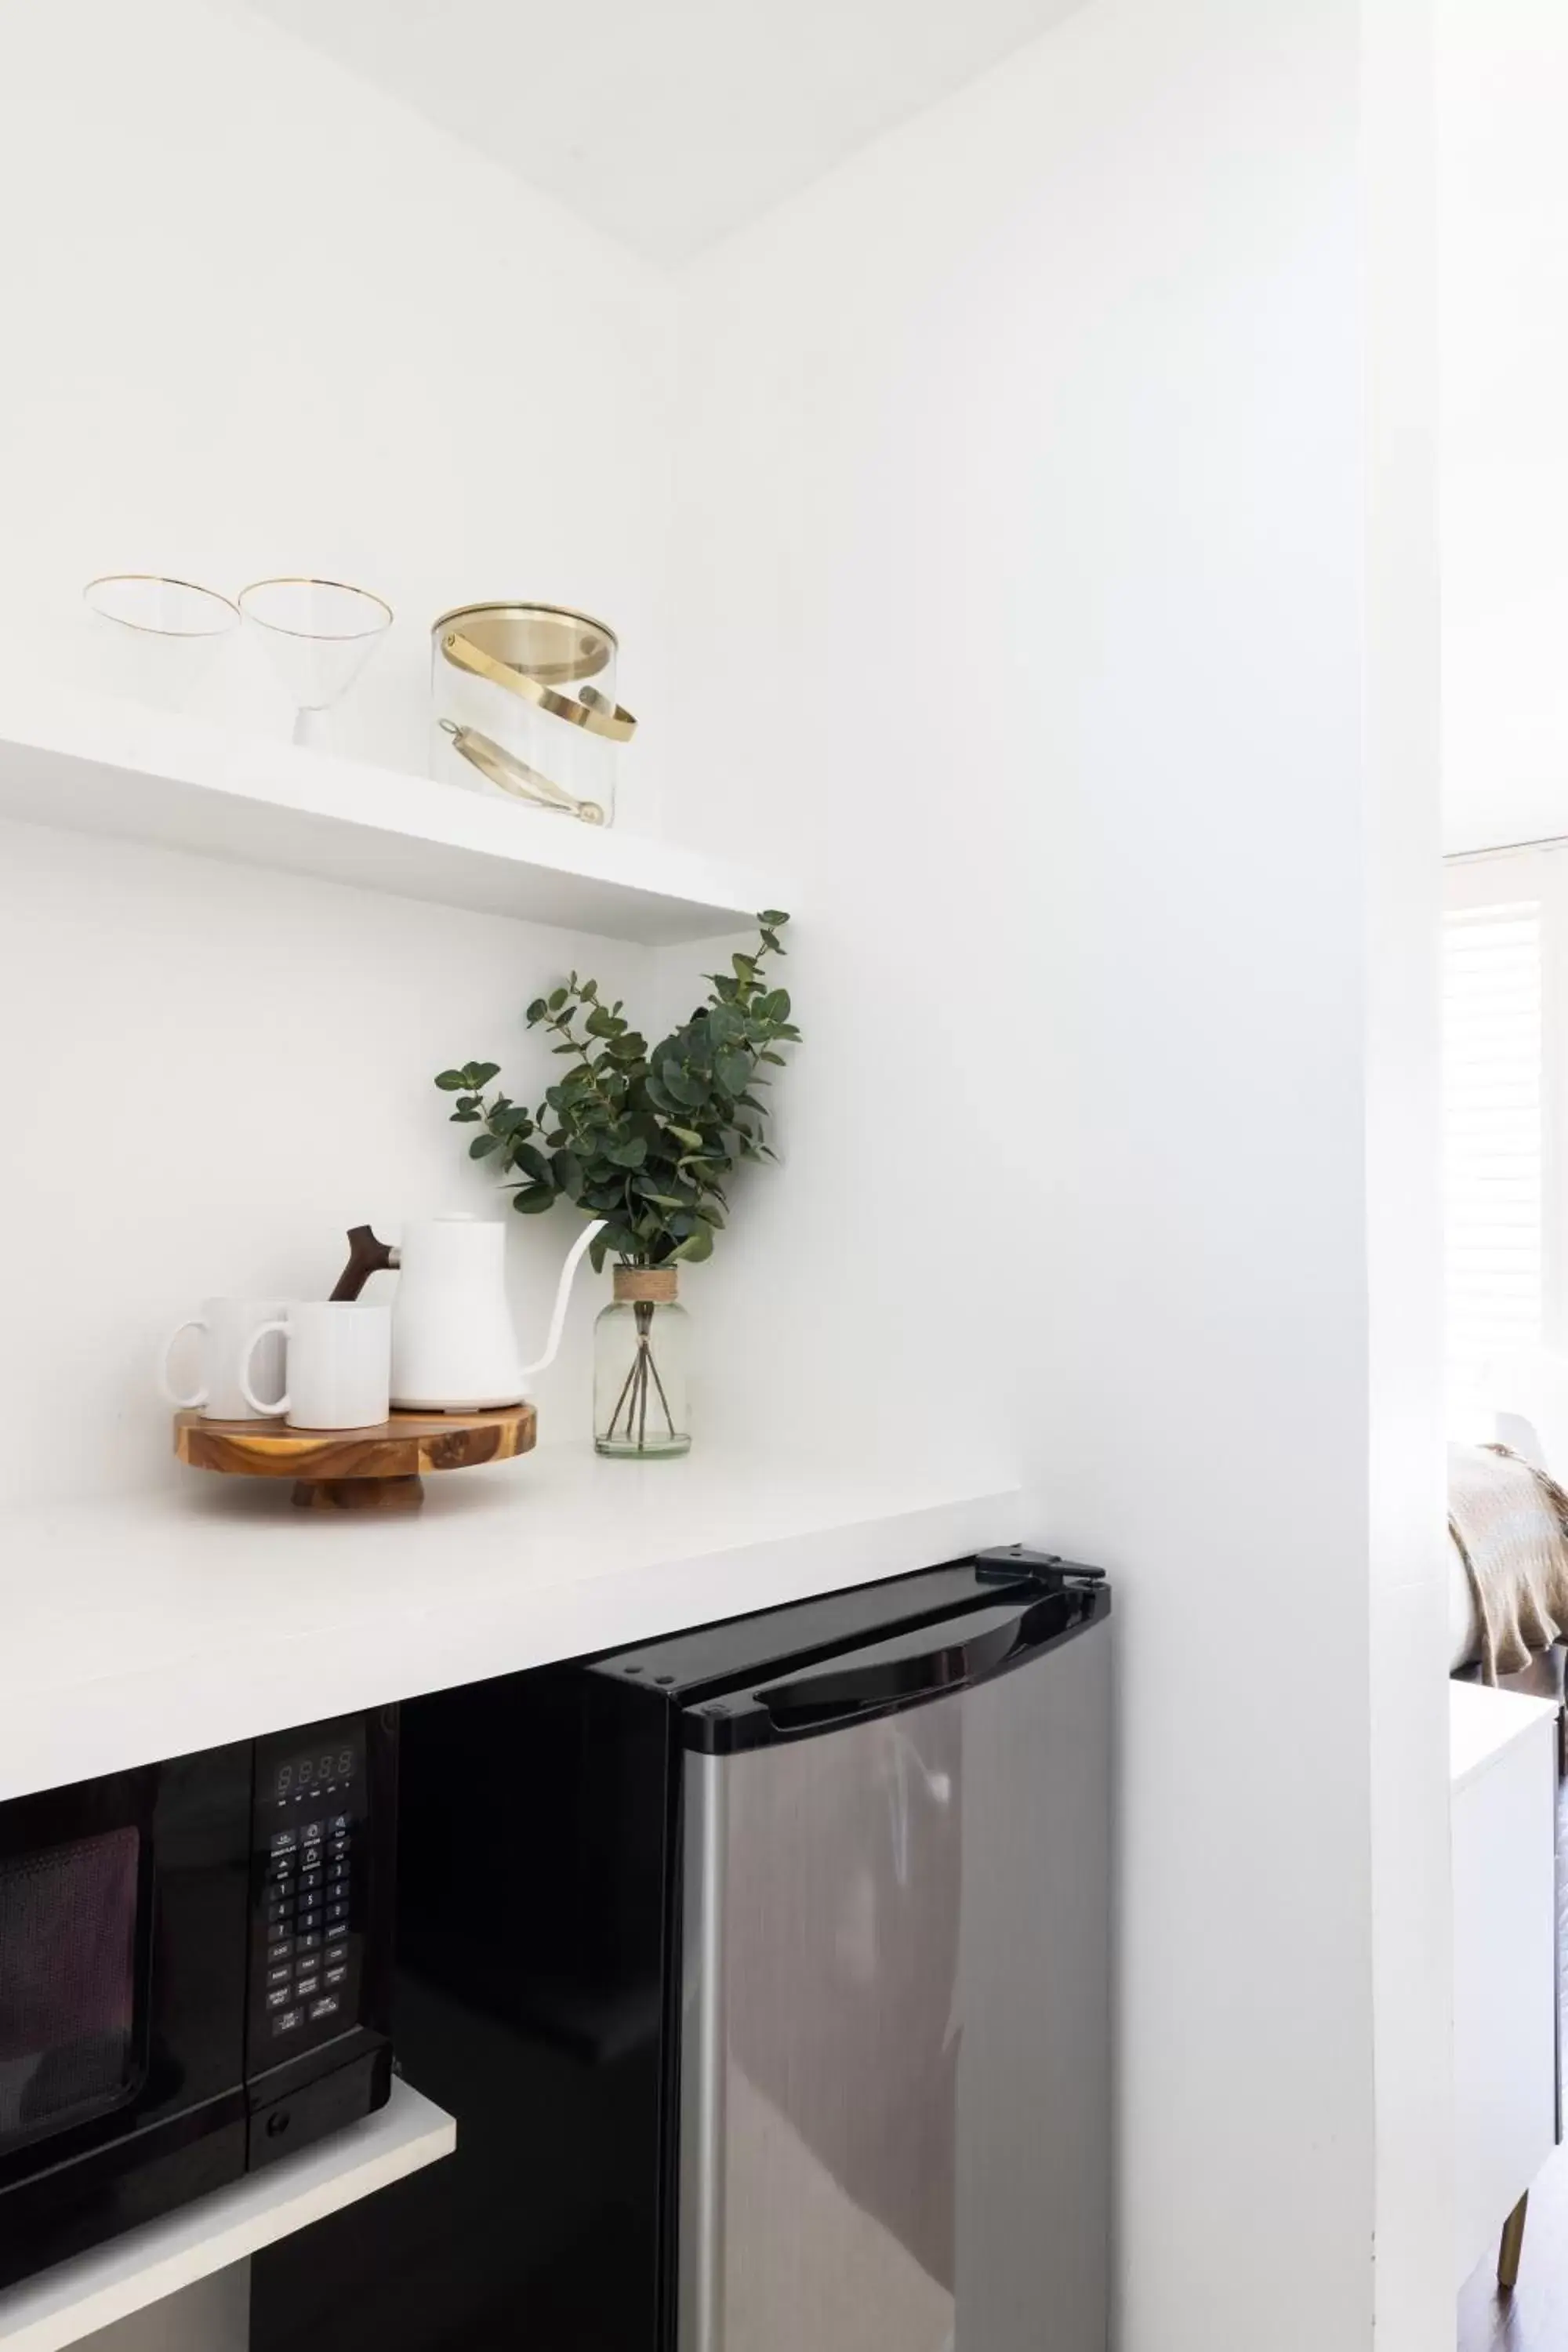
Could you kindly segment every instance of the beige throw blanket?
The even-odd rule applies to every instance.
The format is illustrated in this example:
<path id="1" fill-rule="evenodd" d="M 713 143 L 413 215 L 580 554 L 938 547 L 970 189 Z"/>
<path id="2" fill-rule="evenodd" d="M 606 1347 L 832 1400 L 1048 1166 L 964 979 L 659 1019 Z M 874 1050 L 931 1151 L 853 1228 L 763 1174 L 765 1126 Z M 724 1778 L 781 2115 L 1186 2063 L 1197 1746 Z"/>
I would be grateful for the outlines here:
<path id="1" fill-rule="evenodd" d="M 1561 1638 L 1568 1622 L 1568 1496 L 1547 1475 L 1501 1446 L 1449 1446 L 1449 1528 L 1468 1575 L 1481 1637 L 1480 1665 L 1488 1684 L 1529 1665 L 1531 1656 Z"/>

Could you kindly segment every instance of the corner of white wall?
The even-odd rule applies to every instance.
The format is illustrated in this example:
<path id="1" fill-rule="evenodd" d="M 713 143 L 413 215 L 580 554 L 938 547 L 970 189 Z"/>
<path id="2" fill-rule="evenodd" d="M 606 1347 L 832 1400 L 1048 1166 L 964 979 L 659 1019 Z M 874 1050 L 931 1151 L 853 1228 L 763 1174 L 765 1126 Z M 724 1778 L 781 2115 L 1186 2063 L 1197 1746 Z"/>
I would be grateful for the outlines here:
<path id="1" fill-rule="evenodd" d="M 1363 328 L 1365 349 L 1365 751 L 1367 769 L 1367 1149 L 1369 1332 L 1373 1966 L 1376 2135 L 1374 2326 L 1378 2352 L 1429 2352 L 1453 2339 L 1452 1921 L 1448 1821 L 1447 1653 L 1437 1032 L 1441 879 L 1439 579 L 1436 419 L 1438 387 L 1434 0 L 1363 0 L 1362 90 Z"/>

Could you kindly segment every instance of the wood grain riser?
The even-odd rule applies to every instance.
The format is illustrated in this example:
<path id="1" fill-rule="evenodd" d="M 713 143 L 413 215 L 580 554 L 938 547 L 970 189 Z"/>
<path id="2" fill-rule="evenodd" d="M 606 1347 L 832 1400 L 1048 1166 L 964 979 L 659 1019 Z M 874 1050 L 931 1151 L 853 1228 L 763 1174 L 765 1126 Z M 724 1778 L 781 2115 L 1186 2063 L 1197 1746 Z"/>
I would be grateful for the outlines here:
<path id="1" fill-rule="evenodd" d="M 216 1422 L 189 1410 L 174 1415 L 174 1452 L 186 1465 L 226 1475 L 293 1479 L 295 1505 L 314 1509 L 407 1510 L 419 1507 L 424 1498 L 423 1475 L 515 1458 L 531 1450 L 536 1443 L 537 1414 L 529 1403 L 489 1412 L 442 1414 L 396 1413 L 376 1429 L 317 1433 L 291 1428 L 284 1422 Z"/>

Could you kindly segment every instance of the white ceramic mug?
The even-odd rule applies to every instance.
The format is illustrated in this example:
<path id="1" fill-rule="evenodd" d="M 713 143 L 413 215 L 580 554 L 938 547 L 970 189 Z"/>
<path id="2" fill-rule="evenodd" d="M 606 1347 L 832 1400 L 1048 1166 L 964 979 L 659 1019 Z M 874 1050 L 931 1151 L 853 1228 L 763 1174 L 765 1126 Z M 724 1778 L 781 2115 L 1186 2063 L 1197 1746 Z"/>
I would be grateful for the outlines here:
<path id="1" fill-rule="evenodd" d="M 240 1373 L 253 1341 L 264 1326 L 276 1332 L 278 1319 L 289 1312 L 287 1301 L 219 1297 L 204 1300 L 199 1314 L 184 1320 L 170 1337 L 163 1352 L 160 1385 L 170 1402 L 183 1410 L 199 1409 L 206 1418 L 218 1421 L 247 1421 L 271 1415 L 247 1401 L 240 1385 Z M 173 1386 L 171 1365 L 175 1345 L 188 1330 L 202 1334 L 200 1382 L 184 1395 Z M 283 1340 L 275 1335 L 258 1355 L 254 1370 L 256 1384 L 267 1389 L 283 1387 Z"/>
<path id="2" fill-rule="evenodd" d="M 345 1302 L 314 1301 L 291 1304 L 280 1318 L 254 1330 L 240 1369 L 240 1388 L 253 1411 L 273 1417 L 282 1414 L 292 1427 L 319 1430 L 353 1430 L 380 1425 L 388 1419 L 391 1346 L 391 1312 L 386 1307 Z M 270 1335 L 281 1333 L 287 1343 L 287 1386 L 270 1400 L 256 1392 L 259 1351 Z"/>

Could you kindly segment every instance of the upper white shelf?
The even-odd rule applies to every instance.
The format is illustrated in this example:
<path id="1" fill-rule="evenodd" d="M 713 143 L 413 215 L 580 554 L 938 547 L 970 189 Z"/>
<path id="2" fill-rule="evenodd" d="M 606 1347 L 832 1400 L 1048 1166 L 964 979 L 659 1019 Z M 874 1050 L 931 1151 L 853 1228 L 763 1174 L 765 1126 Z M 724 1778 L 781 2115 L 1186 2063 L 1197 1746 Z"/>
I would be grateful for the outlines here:
<path id="1" fill-rule="evenodd" d="M 792 902 L 777 882 L 766 887 L 704 856 L 614 829 L 603 831 L 528 812 L 433 781 L 100 697 L 6 694 L 0 698 L 0 815 L 190 851 L 648 945 L 680 944 L 745 929 L 760 908 Z"/>

